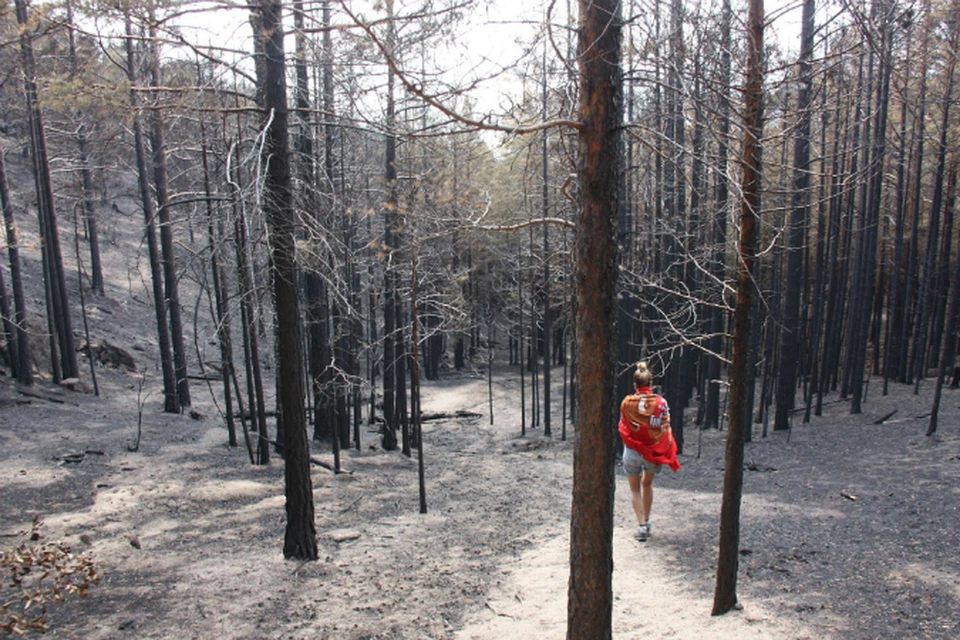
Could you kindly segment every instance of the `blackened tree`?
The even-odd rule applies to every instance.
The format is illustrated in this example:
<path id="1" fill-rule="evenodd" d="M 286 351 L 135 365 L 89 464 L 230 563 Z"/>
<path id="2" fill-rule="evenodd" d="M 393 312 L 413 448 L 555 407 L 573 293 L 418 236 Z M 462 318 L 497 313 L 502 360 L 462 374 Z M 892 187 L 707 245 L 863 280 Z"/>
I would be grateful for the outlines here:
<path id="1" fill-rule="evenodd" d="M 721 615 L 737 606 L 736 588 L 739 553 L 740 514 L 743 472 L 744 434 L 749 427 L 751 416 L 747 390 L 751 325 L 751 310 L 755 284 L 754 264 L 757 248 L 761 185 L 763 102 L 763 35 L 764 13 L 762 0 L 750 0 L 748 18 L 747 76 L 744 91 L 744 128 L 741 163 L 742 167 L 739 258 L 736 307 L 734 314 L 734 324 L 727 445 L 720 527 L 720 535 L 717 578 L 712 614 Z"/>
<path id="2" fill-rule="evenodd" d="M 317 560 L 317 550 L 312 481 L 310 473 L 309 450 L 305 416 L 301 333 L 295 250 L 295 221 L 289 157 L 288 123 L 282 14 L 282 2 L 278 0 L 261 0 L 256 8 L 260 11 L 264 49 L 263 103 L 266 131 L 262 160 L 266 167 L 262 198 L 264 209 L 271 232 L 270 238 L 276 315 L 278 348 L 279 404 L 283 416 L 286 502 L 287 521 L 283 552 L 285 557 L 303 560 Z"/>
<path id="3" fill-rule="evenodd" d="M 577 367 L 576 397 L 578 425 L 574 454 L 567 639 L 601 640 L 612 636 L 612 555 L 614 472 L 613 429 L 609 428 L 615 414 L 614 383 L 617 256 L 616 232 L 621 175 L 620 132 L 622 121 L 621 20 L 620 3 L 614 0 L 581 1 L 578 53 L 580 77 L 580 127 L 579 132 L 581 208 L 576 226 Z"/>

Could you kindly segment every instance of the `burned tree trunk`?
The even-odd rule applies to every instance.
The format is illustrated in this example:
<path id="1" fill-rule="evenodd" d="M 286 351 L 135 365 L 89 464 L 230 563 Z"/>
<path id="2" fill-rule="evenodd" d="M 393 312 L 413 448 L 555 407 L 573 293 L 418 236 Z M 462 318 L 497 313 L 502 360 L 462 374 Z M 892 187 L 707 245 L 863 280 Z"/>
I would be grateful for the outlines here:
<path id="1" fill-rule="evenodd" d="M 318 554 L 314 516 L 314 507 L 304 400 L 304 384 L 300 314 L 296 273 L 295 244 L 295 223 L 288 146 L 288 119 L 281 0 L 261 0 L 259 4 L 263 28 L 264 64 L 263 107 L 268 122 L 262 160 L 266 166 L 263 203 L 271 233 L 272 278 L 275 296 L 278 346 L 279 406 L 283 416 L 285 473 L 285 488 L 287 521 L 283 551 L 284 557 L 305 560 L 316 560 Z"/>
<path id="2" fill-rule="evenodd" d="M 721 19 L 720 88 L 721 93 L 719 109 L 720 129 L 718 138 L 716 183 L 714 191 L 715 215 L 711 240 L 713 244 L 712 275 L 717 282 L 724 282 L 726 278 L 725 251 L 727 232 L 727 213 L 729 192 L 727 172 L 729 149 L 730 119 L 731 27 L 732 10 L 730 0 L 723 0 Z M 711 337 L 708 343 L 711 354 L 707 361 L 707 384 L 704 428 L 718 428 L 720 424 L 720 390 L 722 335 L 724 328 L 723 290 L 720 286 L 716 306 L 710 310 L 710 329 Z"/>
<path id="3" fill-rule="evenodd" d="M 228 295 L 221 271 L 218 246 L 223 233 L 217 233 L 210 175 L 208 145 L 204 119 L 201 115 L 199 120 L 201 137 L 201 160 L 207 218 L 207 239 L 210 256 L 210 265 L 215 304 L 213 311 L 220 354 L 220 368 L 222 377 L 225 420 L 227 425 L 229 446 L 234 447 L 238 445 L 231 389 L 231 381 L 233 377 L 233 356 L 229 308 L 227 303 Z M 202 84 L 202 75 L 198 63 L 198 82 Z"/>
<path id="4" fill-rule="evenodd" d="M 157 241 L 155 211 L 148 181 L 146 154 L 142 124 L 138 110 L 139 100 L 136 90 L 136 61 L 133 42 L 133 28 L 128 16 L 125 21 L 126 40 L 127 74 L 130 85 L 129 98 L 134 111 L 133 118 L 134 147 L 136 158 L 140 196 L 143 209 L 145 230 L 151 274 L 151 280 L 162 372 L 164 397 L 164 411 L 170 413 L 178 413 L 180 408 L 178 400 L 169 329 L 166 318 L 166 305 L 163 290 L 163 280 L 159 247 Z"/>
<path id="5" fill-rule="evenodd" d="M 19 243 L 12 203 L 7 183 L 3 148 L 0 144 L 0 204 L 2 208 L 11 276 L 11 284 L 14 306 L 12 314 L 7 316 L 13 326 L 10 337 L 11 343 L 16 345 L 11 351 L 11 360 L 14 374 L 21 385 L 33 385 L 32 358 L 26 331 L 26 311 L 19 251 Z"/>
<path id="6" fill-rule="evenodd" d="M 956 259 L 951 283 L 949 287 L 949 302 L 947 312 L 944 342 L 940 344 L 940 355 L 934 399 L 926 435 L 931 436 L 936 432 L 938 425 L 939 413 L 942 397 L 942 389 L 945 382 L 949 366 L 953 365 L 956 354 L 958 340 L 957 333 L 958 313 L 960 313 L 960 259 Z M 953 206 L 956 195 L 955 191 L 951 196 L 949 206 Z"/>
<path id="7" fill-rule="evenodd" d="M 860 413 L 864 390 L 862 380 L 867 371 L 866 362 L 867 345 L 870 335 L 870 321 L 876 293 L 876 280 L 879 226 L 880 228 L 883 170 L 886 146 L 886 123 L 889 105 L 889 91 L 892 68 L 893 30 L 893 7 L 880 0 L 874 4 L 875 17 L 881 22 L 882 49 L 879 53 L 879 73 L 873 129 L 868 158 L 868 180 L 865 186 L 864 210 L 863 249 L 862 253 L 858 250 L 858 261 L 860 266 L 854 275 L 858 283 L 854 290 L 857 314 L 851 314 L 851 326 L 857 328 L 852 333 L 848 348 L 853 354 L 853 363 L 851 375 L 852 390 L 851 413 Z M 868 90 L 868 100 L 872 97 Z"/>
<path id="8" fill-rule="evenodd" d="M 619 133 L 622 119 L 621 24 L 620 3 L 613 0 L 583 0 L 579 3 L 580 117 L 579 141 L 582 206 L 576 227 L 577 371 L 576 397 L 578 430 L 574 453 L 567 639 L 601 640 L 612 636 L 612 551 L 614 480 L 614 430 L 609 426 L 615 417 L 614 384 L 617 253 L 616 239 L 621 177 Z"/>
<path id="9" fill-rule="evenodd" d="M 794 402 L 800 358 L 800 303 L 803 286 L 803 252 L 809 204 L 810 168 L 810 148 L 812 81 L 813 34 L 814 28 L 814 0 L 804 0 L 801 37 L 801 46 L 799 66 L 800 84 L 798 94 L 798 121 L 796 125 L 794 153 L 793 199 L 788 234 L 787 272 L 785 282 L 783 320 L 781 339 L 781 350 L 774 430 L 785 430 L 789 428 L 789 418 Z"/>
<path id="10" fill-rule="evenodd" d="M 914 393 L 918 392 L 921 379 L 925 378 L 927 366 L 929 313 L 933 304 L 931 292 L 933 275 L 937 268 L 936 262 L 944 195 L 944 187 L 947 163 L 947 153 L 950 146 L 948 137 L 950 109 L 954 91 L 957 58 L 954 54 L 950 59 L 947 67 L 942 106 L 934 185 L 928 225 L 929 232 L 922 278 L 917 302 L 918 306 L 917 322 L 919 326 L 914 338 L 910 372 L 915 376 Z M 960 41 L 960 25 L 954 24 L 951 36 L 951 48 L 955 51 Z"/>
<path id="11" fill-rule="evenodd" d="M 79 114 L 81 122 L 75 134 L 78 148 L 84 216 L 84 227 L 87 233 L 90 253 L 91 281 L 91 289 L 100 295 L 104 295 L 104 281 L 100 255 L 98 222 L 93 202 L 93 181 L 89 160 L 89 148 L 86 124 L 83 120 L 83 114 Z M 68 39 L 71 74 L 75 80 L 79 70 L 79 59 L 77 53 L 75 40 L 72 1 L 68 0 L 65 3 L 68 25 Z"/>
<path id="12" fill-rule="evenodd" d="M 54 381 L 78 377 L 78 367 L 63 264 L 44 126 L 36 81 L 36 67 L 34 58 L 32 29 L 29 25 L 27 0 L 15 0 L 17 22 L 20 27 L 20 42 L 24 79 L 24 86 L 40 226 L 41 246 L 47 305 L 48 325 L 50 329 L 51 365 Z"/>
<path id="13" fill-rule="evenodd" d="M 187 368 L 175 251 L 168 188 L 168 178 L 166 162 L 167 154 L 164 131 L 165 126 L 163 116 L 158 104 L 154 104 L 151 116 L 151 128 L 149 137 L 151 144 L 155 188 L 164 284 L 164 292 L 170 324 L 170 333 L 175 369 L 178 402 L 181 408 L 191 405 Z M 150 83 L 155 92 L 161 85 L 161 77 L 159 44 L 157 39 L 155 21 L 150 25 Z"/>
<path id="14" fill-rule="evenodd" d="M 737 299 L 734 315 L 734 325 L 726 460 L 721 514 L 717 580 L 712 615 L 725 614 L 737 605 L 736 587 L 738 568 L 744 445 L 743 434 L 749 426 L 750 410 L 746 404 L 750 334 L 750 317 L 755 279 L 754 268 L 758 237 L 762 150 L 761 142 L 763 115 L 763 35 L 764 13 L 762 0 L 750 0 L 748 13 L 747 74 L 744 96 L 744 132 L 742 152 L 742 191 Z"/>

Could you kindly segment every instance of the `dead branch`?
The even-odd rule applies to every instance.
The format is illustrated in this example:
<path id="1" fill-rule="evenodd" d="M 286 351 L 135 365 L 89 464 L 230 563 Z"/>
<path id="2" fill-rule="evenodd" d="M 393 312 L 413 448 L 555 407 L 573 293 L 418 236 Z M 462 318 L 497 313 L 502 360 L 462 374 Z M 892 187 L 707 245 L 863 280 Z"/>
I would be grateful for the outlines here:
<path id="1" fill-rule="evenodd" d="M 405 89 L 448 117 L 466 126 L 480 130 L 493 131 L 510 134 L 522 134 L 533 133 L 557 127 L 564 127 L 574 130 L 579 130 L 581 125 L 578 121 L 567 119 L 560 119 L 525 125 L 508 126 L 489 121 L 490 115 L 485 116 L 479 120 L 469 118 L 459 113 L 454 109 L 445 105 L 434 96 L 428 94 L 423 87 L 409 79 L 399 67 L 390 50 L 381 40 L 371 26 L 356 16 L 347 4 L 341 0 L 340 4 L 342 9 L 349 17 L 370 39 L 383 55 L 389 68 L 401 82 Z"/>
<path id="2" fill-rule="evenodd" d="M 483 225 L 475 224 L 473 228 L 486 231 L 511 231 L 528 228 L 528 227 L 539 224 L 555 224 L 573 229 L 577 228 L 574 222 L 562 218 L 550 217 L 543 217 L 515 224 L 493 225 Z"/>

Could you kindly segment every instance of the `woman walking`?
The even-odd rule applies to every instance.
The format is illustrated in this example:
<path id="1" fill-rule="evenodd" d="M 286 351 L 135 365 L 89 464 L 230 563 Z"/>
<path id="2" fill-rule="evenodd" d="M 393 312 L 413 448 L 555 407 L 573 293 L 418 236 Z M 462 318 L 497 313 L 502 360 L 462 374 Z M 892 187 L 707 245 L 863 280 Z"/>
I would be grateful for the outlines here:
<path id="1" fill-rule="evenodd" d="M 624 445 L 623 467 L 628 479 L 631 496 L 631 502 L 638 524 L 636 539 L 644 543 L 650 536 L 651 532 L 649 517 L 653 501 L 653 480 L 664 464 L 676 471 L 681 467 L 677 459 L 677 446 L 672 434 L 669 408 L 665 399 L 652 391 L 653 377 L 646 362 L 639 362 L 633 376 L 635 393 L 624 398 L 621 404 L 621 418 L 619 424 L 619 432 Z"/>

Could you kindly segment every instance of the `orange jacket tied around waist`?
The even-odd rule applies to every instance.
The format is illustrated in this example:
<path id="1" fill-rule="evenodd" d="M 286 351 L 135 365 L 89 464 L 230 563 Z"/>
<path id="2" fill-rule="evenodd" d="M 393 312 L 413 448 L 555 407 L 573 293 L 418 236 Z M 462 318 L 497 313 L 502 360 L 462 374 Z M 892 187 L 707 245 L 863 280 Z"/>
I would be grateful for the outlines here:
<path id="1" fill-rule="evenodd" d="M 672 434 L 668 404 L 663 397 L 653 393 L 650 388 L 644 387 L 637 390 L 636 394 L 627 396 L 621 403 L 621 418 L 619 424 L 619 432 L 624 444 L 638 453 L 646 460 L 653 464 L 666 465 L 675 471 L 681 467 L 677 459 L 677 446 Z"/>

